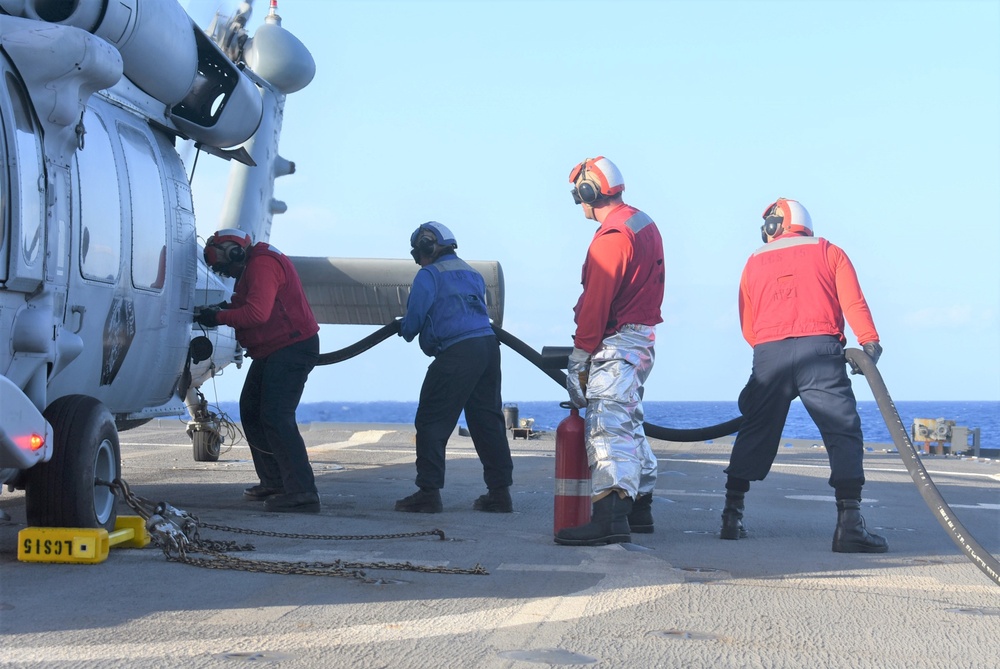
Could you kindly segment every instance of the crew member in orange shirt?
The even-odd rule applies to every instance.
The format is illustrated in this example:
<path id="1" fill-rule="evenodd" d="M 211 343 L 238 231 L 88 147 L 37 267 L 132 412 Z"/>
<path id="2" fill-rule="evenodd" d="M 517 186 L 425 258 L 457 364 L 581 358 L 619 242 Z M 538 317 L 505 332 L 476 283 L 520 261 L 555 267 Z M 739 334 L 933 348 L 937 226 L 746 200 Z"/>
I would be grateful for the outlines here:
<path id="1" fill-rule="evenodd" d="M 845 366 L 845 317 L 866 354 L 876 363 L 882 351 L 877 331 L 853 266 L 844 251 L 825 239 L 813 236 L 813 226 L 808 211 L 798 201 L 780 198 L 766 208 L 761 233 L 764 244 L 748 259 L 742 274 L 738 306 L 744 338 L 753 348 L 752 374 L 738 401 L 744 418 L 731 453 L 720 537 L 733 540 L 747 536 L 743 525 L 744 497 L 752 481 L 763 480 L 773 465 L 791 402 L 798 396 L 819 430 L 828 453 L 831 472 L 828 484 L 834 488 L 838 513 L 832 551 L 848 553 L 880 553 L 888 551 L 885 538 L 868 532 L 860 512 L 861 492 L 864 484 L 862 431 L 856 401 Z M 851 362 L 852 374 L 862 371 Z"/>

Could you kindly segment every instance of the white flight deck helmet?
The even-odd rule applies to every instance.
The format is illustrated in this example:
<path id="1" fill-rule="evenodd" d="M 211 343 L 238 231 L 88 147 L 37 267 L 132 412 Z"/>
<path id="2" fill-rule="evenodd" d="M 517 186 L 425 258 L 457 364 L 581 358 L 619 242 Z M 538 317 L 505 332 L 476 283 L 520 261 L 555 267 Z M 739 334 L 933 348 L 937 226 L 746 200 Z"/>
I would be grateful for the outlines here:
<path id="1" fill-rule="evenodd" d="M 811 218 L 807 210 L 797 201 L 784 198 L 779 198 L 766 208 L 762 217 L 765 221 L 761 228 L 762 240 L 767 243 L 769 237 L 776 238 L 787 232 L 803 233 L 808 236 L 814 236 Z"/>
<path id="2" fill-rule="evenodd" d="M 418 265 L 422 253 L 429 256 L 433 255 L 435 245 L 455 250 L 458 246 L 457 241 L 451 231 L 445 226 L 435 221 L 430 221 L 420 225 L 412 234 L 410 239 L 411 247 L 410 254 Z"/>
<path id="3" fill-rule="evenodd" d="M 625 187 L 623 178 L 617 167 L 609 160 L 601 155 L 595 158 L 590 158 L 576 165 L 571 172 L 569 180 L 574 186 L 571 191 L 575 204 L 593 204 L 601 199 L 613 196 L 622 192 Z"/>

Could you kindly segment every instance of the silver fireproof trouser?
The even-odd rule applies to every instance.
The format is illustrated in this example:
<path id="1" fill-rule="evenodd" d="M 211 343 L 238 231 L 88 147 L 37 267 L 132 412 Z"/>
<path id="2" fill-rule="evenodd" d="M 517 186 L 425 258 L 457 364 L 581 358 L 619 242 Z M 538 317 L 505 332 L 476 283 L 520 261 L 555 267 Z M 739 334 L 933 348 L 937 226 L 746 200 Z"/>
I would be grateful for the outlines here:
<path id="1" fill-rule="evenodd" d="M 633 500 L 640 494 L 651 493 L 655 485 L 657 462 L 643 430 L 644 415 L 642 403 L 643 386 L 654 364 L 655 327 L 642 325 L 625 325 L 620 331 L 605 338 L 591 359 L 586 391 L 588 402 L 586 416 L 586 446 L 592 473 L 592 495 L 597 496 L 612 488 L 624 490 Z"/>

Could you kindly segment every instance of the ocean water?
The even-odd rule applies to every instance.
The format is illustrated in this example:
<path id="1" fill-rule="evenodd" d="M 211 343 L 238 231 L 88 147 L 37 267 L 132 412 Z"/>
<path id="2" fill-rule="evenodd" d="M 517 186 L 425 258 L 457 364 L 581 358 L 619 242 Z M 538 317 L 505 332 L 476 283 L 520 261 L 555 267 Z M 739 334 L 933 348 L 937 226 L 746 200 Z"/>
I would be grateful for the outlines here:
<path id="1" fill-rule="evenodd" d="M 900 401 L 895 404 L 903 424 L 909 430 L 915 419 L 951 419 L 958 426 L 981 429 L 981 448 L 1000 448 L 1000 401 L 959 402 Z M 297 416 L 298 422 L 383 423 L 412 424 L 418 402 L 388 402 L 330 402 L 308 403 L 299 406 Z M 739 415 L 736 402 L 645 402 L 646 422 L 668 428 L 698 428 L 722 423 Z M 556 402 L 529 401 L 525 402 L 507 402 L 505 406 L 517 406 L 519 419 L 534 418 L 533 430 L 553 431 L 569 412 Z M 891 443 L 891 439 L 876 402 L 858 402 L 865 442 Z M 783 434 L 786 439 L 820 439 L 819 433 L 802 404 L 796 401 L 792 404 Z M 219 408 L 233 420 L 239 420 L 238 402 L 221 402 Z M 458 424 L 466 425 L 463 415 Z"/>

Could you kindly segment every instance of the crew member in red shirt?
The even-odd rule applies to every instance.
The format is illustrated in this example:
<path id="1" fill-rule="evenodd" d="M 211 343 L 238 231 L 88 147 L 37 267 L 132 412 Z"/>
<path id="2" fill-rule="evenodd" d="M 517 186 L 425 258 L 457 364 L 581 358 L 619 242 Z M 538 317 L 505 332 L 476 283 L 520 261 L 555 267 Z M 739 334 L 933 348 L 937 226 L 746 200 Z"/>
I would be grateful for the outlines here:
<path id="1" fill-rule="evenodd" d="M 831 550 L 846 553 L 881 553 L 888 550 L 885 538 L 868 532 L 860 512 L 861 493 L 865 480 L 863 468 L 863 438 L 857 406 L 845 365 L 845 317 L 866 354 L 876 363 L 882 351 L 873 319 L 850 260 L 841 248 L 813 234 L 812 218 L 798 201 L 780 198 L 766 208 L 761 233 L 764 244 L 748 259 L 742 274 L 738 305 L 743 335 L 753 349 L 752 374 L 738 401 L 743 420 L 731 453 L 720 537 L 733 540 L 747 536 L 743 525 L 744 497 L 752 481 L 763 480 L 773 465 L 791 402 L 798 396 L 818 427 L 828 454 L 831 471 L 829 483 L 835 490 L 838 518 Z M 861 372 L 852 362 L 852 374 Z"/>
<path id="2" fill-rule="evenodd" d="M 240 400 L 241 422 L 249 444 L 260 483 L 245 489 L 244 496 L 251 500 L 263 500 L 267 511 L 316 513 L 320 508 L 320 501 L 305 445 L 297 426 L 295 414 L 307 378 L 319 359 L 319 327 L 308 303 L 299 276 L 289 258 L 267 243 L 252 244 L 251 236 L 237 228 L 217 231 L 207 242 L 204 251 L 205 262 L 216 274 L 237 279 L 230 303 L 201 309 L 195 320 L 203 326 L 227 325 L 234 328 L 237 339 L 253 360 L 246 377 Z"/>
<path id="3" fill-rule="evenodd" d="M 586 525 L 559 530 L 555 542 L 567 545 L 596 545 L 630 542 L 630 532 L 653 533 L 652 498 L 658 466 L 643 429 L 642 389 L 654 363 L 655 325 L 662 322 L 661 313 L 665 277 L 663 243 L 657 227 L 648 215 L 622 202 L 624 183 L 617 166 L 602 156 L 579 163 L 571 172 L 572 194 L 586 218 L 600 223 L 588 250 L 582 273 L 583 292 L 574 310 L 577 328 L 567 370 L 567 389 L 574 405 L 586 409 L 585 427 L 587 452 L 592 475 L 592 521 Z"/>

